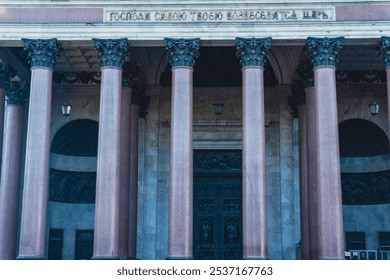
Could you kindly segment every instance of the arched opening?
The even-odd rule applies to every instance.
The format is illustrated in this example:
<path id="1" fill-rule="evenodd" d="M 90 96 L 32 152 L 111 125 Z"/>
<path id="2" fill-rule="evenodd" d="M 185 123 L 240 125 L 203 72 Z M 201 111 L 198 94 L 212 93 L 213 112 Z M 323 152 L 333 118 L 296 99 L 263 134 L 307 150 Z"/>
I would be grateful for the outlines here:
<path id="1" fill-rule="evenodd" d="M 390 256 L 385 250 L 384 244 L 390 240 L 383 239 L 390 235 L 390 225 L 385 222 L 386 218 L 386 214 L 390 209 L 390 155 L 389 140 L 384 132 L 380 127 L 373 123 L 362 119 L 350 119 L 339 124 L 339 138 L 341 162 L 341 177 L 343 208 L 343 213 L 345 236 L 345 250 L 350 252 L 352 258 L 362 258 L 379 259 Z"/>
<path id="2" fill-rule="evenodd" d="M 84 119 L 73 121 L 63 126 L 56 134 L 52 141 L 51 150 L 52 158 L 58 159 L 56 166 L 51 166 L 50 175 L 50 191 L 49 200 L 54 201 L 68 203 L 94 203 L 95 199 L 96 172 L 89 169 L 86 157 L 92 157 L 96 158 L 97 154 L 98 124 L 96 121 Z M 65 164 L 66 161 L 71 162 L 71 168 Z"/>
<path id="3" fill-rule="evenodd" d="M 350 119 L 339 124 L 339 132 L 340 154 L 341 157 L 365 157 L 381 155 L 390 153 L 389 141 L 384 131 L 379 127 L 373 123 L 362 119 Z"/>
<path id="4" fill-rule="evenodd" d="M 52 141 L 51 148 L 48 223 L 49 230 L 48 253 L 49 259 L 91 259 L 93 252 L 93 243 L 94 209 L 96 186 L 96 167 L 98 136 L 98 122 L 87 119 L 78 119 L 70 122 L 63 126 L 55 135 Z"/>
<path id="5" fill-rule="evenodd" d="M 72 121 L 63 126 L 55 135 L 52 142 L 51 147 L 51 152 L 63 155 L 76 156 L 97 156 L 97 148 L 98 124 L 96 121 L 87 119 L 82 119 L 78 120 Z"/>

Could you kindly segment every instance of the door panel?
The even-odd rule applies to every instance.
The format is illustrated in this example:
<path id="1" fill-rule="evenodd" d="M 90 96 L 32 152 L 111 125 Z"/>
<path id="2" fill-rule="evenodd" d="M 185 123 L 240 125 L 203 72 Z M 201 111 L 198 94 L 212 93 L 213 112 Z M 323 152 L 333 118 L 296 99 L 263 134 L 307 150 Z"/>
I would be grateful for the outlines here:
<path id="1" fill-rule="evenodd" d="M 242 259 L 242 233 L 241 178 L 228 178 L 208 177 L 206 178 L 195 178 L 194 183 L 194 259 Z"/>

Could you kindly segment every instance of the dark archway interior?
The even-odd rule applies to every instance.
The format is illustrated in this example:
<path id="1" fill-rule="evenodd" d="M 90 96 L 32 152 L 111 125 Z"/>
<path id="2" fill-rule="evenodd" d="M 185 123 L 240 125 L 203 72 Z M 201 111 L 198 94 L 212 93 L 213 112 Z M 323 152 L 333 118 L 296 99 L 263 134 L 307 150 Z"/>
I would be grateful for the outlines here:
<path id="1" fill-rule="evenodd" d="M 362 119 L 350 119 L 339 124 L 339 132 L 340 154 L 341 157 L 365 157 L 382 155 L 390 153 L 388 137 L 382 129 L 373 123 Z"/>
<path id="2" fill-rule="evenodd" d="M 62 127 L 56 134 L 52 142 L 51 148 L 51 152 L 58 154 L 72 156 L 97 156 L 98 134 L 98 122 L 91 120 L 85 119 L 81 119 L 70 122 Z"/>
<path id="3" fill-rule="evenodd" d="M 242 87 L 242 75 L 240 63 L 237 57 L 235 47 L 204 47 L 200 49 L 200 56 L 196 59 L 196 63 L 194 67 L 194 72 L 193 81 L 194 87 Z M 265 87 L 275 86 L 278 82 L 274 72 L 270 63 L 267 62 L 265 67 L 264 76 Z M 169 63 L 160 77 L 160 85 L 166 87 L 170 87 L 172 78 L 171 67 Z"/>
<path id="4" fill-rule="evenodd" d="M 97 157 L 98 133 L 98 122 L 86 119 L 82 119 L 70 122 L 62 127 L 56 134 L 52 142 L 51 149 L 52 153 L 69 156 L 84 157 Z M 64 203 L 95 203 L 96 178 L 96 172 L 69 171 L 50 168 L 50 185 L 49 200 Z"/>

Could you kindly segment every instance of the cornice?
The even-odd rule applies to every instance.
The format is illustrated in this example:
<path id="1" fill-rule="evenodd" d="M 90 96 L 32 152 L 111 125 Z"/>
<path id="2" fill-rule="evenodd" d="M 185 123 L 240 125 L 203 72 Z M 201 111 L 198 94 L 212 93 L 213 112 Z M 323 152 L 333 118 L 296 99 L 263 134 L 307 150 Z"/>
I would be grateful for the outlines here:
<path id="1" fill-rule="evenodd" d="M 108 4 L 106 0 L 51 0 L 3 0 L 1 5 L 8 6 L 16 6 L 20 7 L 27 6 L 65 6 L 63 7 L 72 6 L 109 6 L 140 5 L 144 4 L 145 5 L 183 5 L 183 3 L 177 4 L 183 1 L 171 0 L 140 0 L 136 1 L 132 0 L 118 0 L 110 1 Z M 315 0 L 311 0 L 308 4 L 308 0 L 296 0 L 287 2 L 287 4 L 302 4 L 300 5 L 309 4 L 323 4 L 325 3 L 341 5 L 354 4 L 356 3 L 361 4 L 383 4 L 390 3 L 390 1 L 374 0 L 369 1 L 365 0 L 335 0 L 331 1 Z M 268 5 L 273 4 L 286 5 L 286 0 L 259 0 L 255 1 L 239 0 L 227 0 L 223 1 L 219 0 L 215 0 L 211 1 L 207 1 L 206 5 L 227 4 L 261 4 Z M 190 1 L 185 1 L 185 4 L 200 5 L 205 5 L 204 0 L 194 0 Z"/>
<path id="2" fill-rule="evenodd" d="M 103 24 L 90 25 L 84 24 L 67 24 L 66 26 L 59 24 L 48 25 L 42 24 L 31 24 L 27 25 L 13 24 L 0 24 L 0 47 L 9 46 L 22 46 L 21 37 L 46 39 L 57 38 L 60 44 L 71 45 L 76 43 L 81 46 L 92 46 L 92 37 L 105 38 L 115 38 L 124 37 L 128 38 L 130 46 L 157 46 L 161 47 L 165 46 L 164 36 L 168 34 L 178 38 L 187 38 L 200 37 L 203 46 L 233 46 L 237 35 L 244 37 L 265 37 L 272 36 L 272 46 L 289 45 L 298 45 L 302 46 L 306 43 L 307 37 L 332 37 L 343 36 L 346 42 L 364 44 L 370 44 L 377 43 L 384 34 L 390 34 L 390 26 L 387 21 L 378 22 L 374 25 L 370 22 L 351 22 L 345 23 L 341 22 L 313 23 L 307 25 L 303 28 L 301 23 L 293 23 L 289 22 L 262 24 L 255 25 L 251 24 L 241 24 L 236 26 L 228 23 L 213 23 L 209 22 L 201 24 L 174 24 L 163 23 L 151 26 L 144 23 L 130 24 L 117 24 L 108 26 Z"/>

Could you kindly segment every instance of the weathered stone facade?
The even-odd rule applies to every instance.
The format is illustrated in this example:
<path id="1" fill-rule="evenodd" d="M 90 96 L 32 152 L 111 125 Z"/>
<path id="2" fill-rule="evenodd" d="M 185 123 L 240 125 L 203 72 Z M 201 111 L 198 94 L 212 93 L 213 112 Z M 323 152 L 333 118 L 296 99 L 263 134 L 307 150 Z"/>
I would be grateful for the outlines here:
<path id="1" fill-rule="evenodd" d="M 23 133 L 14 144 L 21 149 L 21 159 L 8 153 L 13 149 L 7 139 L 12 131 L 4 127 L 0 196 L 0 258 L 38 259 L 57 258 L 68 259 L 83 258 L 79 248 L 96 259 L 190 259 L 197 232 L 191 231 L 198 218 L 192 214 L 193 183 L 200 178 L 213 179 L 211 175 L 193 172 L 192 159 L 193 151 L 239 151 L 243 161 L 239 176 L 242 180 L 243 207 L 239 214 L 241 226 L 227 244 L 239 239 L 243 259 L 341 259 L 348 247 L 344 232 L 365 232 L 365 250 L 377 250 L 381 243 L 378 233 L 390 232 L 390 203 L 352 205 L 338 201 L 343 187 L 338 175 L 385 172 L 390 170 L 390 152 L 369 157 L 341 157 L 328 155 L 338 149 L 338 124 L 350 120 L 366 120 L 389 137 L 388 95 L 389 90 L 388 43 L 390 1 L 378 1 L 375 6 L 363 1 L 314 1 L 308 9 L 306 1 L 210 1 L 206 4 L 195 1 L 183 3 L 167 0 L 163 3 L 143 1 L 70 1 L 61 4 L 50 1 L 8 1 L 0 6 L 0 107 L 9 108 L 1 96 L 12 92 L 11 84 L 20 81 L 31 83 L 30 100 L 24 113 L 14 120 Z M 304 158 L 300 152 L 304 144 L 300 136 L 303 128 L 301 110 L 305 87 L 294 88 L 303 78 L 300 70 L 310 59 L 316 73 L 310 85 L 316 106 L 312 116 L 315 129 L 306 128 L 313 155 Z M 83 120 L 98 123 L 99 129 L 85 142 L 78 139 L 86 127 L 65 132 L 65 127 Z M 308 209 L 303 209 L 302 161 L 307 161 Z M 302 214 L 312 215 L 306 221 L 311 229 L 309 241 L 304 238 Z M 84 231 L 93 232 L 94 240 L 88 239 L 87 250 L 78 234 Z M 380 106 L 378 115 L 370 114 L 368 105 L 375 100 Z M 225 170 L 213 176 L 229 181 L 228 166 Z M 217 102 L 223 103 L 223 114 L 215 114 L 213 106 Z M 72 105 L 69 117 L 61 113 L 62 104 Z M 22 170 L 10 172 L 4 166 L 16 163 Z M 96 189 L 84 181 L 96 176 Z M 136 153 L 137 169 L 127 161 Z M 227 239 L 227 233 L 222 230 L 215 238 Z M 93 153 L 86 155 L 81 150 L 94 146 Z M 132 119 L 130 107 L 136 106 L 137 117 Z M 129 195 L 130 185 L 138 187 L 135 195 Z M 55 137 L 59 137 L 57 151 L 52 151 Z M 130 140 L 131 132 L 138 140 L 136 147 Z M 130 122 L 136 122 L 138 133 L 131 130 Z M 53 230 L 60 230 L 62 238 L 51 235 Z M 12 181 L 17 183 L 17 192 L 11 192 Z M 386 184 L 376 193 L 390 191 Z M 7 206 L 11 197 L 18 207 Z M 302 251 L 305 246 L 311 247 L 307 255 Z M 228 219 L 220 213 L 214 219 Z M 9 234 L 8 226 L 19 233 Z M 265 175 L 257 174 L 264 167 Z M 311 109 L 306 102 L 306 114 Z M 82 200 L 73 199 L 79 193 Z M 322 245 L 332 239 L 328 247 Z M 254 138 L 255 144 L 247 147 Z M 242 96 L 252 96 L 248 101 Z"/>

